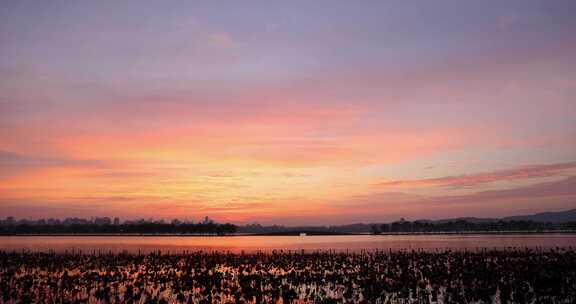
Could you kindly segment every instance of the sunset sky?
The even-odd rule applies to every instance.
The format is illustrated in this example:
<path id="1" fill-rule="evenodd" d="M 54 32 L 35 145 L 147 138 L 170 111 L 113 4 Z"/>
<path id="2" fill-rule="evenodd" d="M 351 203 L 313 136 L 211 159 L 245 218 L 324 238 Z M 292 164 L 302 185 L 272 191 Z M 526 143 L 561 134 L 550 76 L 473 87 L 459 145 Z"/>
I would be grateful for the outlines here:
<path id="1" fill-rule="evenodd" d="M 117 216 L 124 218 L 174 218 L 198 220 L 206 215 L 221 222 L 274 224 L 334 224 L 464 216 L 493 217 L 576 208 L 576 1 L 190 1 L 6 1 L 0 1 L 0 218 L 10 215 L 22 218 Z"/>

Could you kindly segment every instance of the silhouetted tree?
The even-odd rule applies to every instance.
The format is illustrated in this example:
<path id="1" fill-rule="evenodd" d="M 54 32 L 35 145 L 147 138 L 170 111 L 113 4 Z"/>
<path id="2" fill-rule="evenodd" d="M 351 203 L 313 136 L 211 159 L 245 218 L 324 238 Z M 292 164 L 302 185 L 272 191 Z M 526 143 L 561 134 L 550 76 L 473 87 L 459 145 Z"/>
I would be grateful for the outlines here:
<path id="1" fill-rule="evenodd" d="M 371 228 L 372 234 L 376 234 L 377 235 L 382 233 L 382 231 L 381 231 L 379 226 L 375 224 L 374 224 L 370 226 L 372 227 Z"/>

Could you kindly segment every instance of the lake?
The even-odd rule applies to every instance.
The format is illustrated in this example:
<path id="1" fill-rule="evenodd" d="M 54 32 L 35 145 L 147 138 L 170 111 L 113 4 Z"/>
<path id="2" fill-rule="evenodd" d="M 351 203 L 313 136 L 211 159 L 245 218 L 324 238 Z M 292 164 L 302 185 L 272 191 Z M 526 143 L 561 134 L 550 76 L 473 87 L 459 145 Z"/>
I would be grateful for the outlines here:
<path id="1" fill-rule="evenodd" d="M 517 234 L 487 235 L 471 234 L 469 235 L 350 235 L 328 236 L 175 236 L 0 236 L 0 250 L 17 250 L 46 251 L 53 250 L 58 252 L 69 251 L 80 251 L 88 253 L 129 251 L 133 253 L 158 251 L 175 253 L 186 251 L 214 251 L 247 252 L 280 250 L 289 251 L 304 250 L 308 251 L 325 250 L 348 251 L 375 250 L 391 250 L 414 249 L 433 250 L 450 248 L 455 250 L 485 248 L 526 247 L 537 248 L 576 246 L 576 234 Z"/>

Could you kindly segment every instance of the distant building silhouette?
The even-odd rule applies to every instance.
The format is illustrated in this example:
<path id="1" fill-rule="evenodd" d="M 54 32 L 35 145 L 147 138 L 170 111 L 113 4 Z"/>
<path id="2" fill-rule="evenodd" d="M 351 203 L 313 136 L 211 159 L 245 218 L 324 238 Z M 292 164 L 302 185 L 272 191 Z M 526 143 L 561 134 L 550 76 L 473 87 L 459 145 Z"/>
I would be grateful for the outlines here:
<path id="1" fill-rule="evenodd" d="M 101 217 L 103 218 L 96 218 L 95 217 L 94 224 L 99 225 L 108 225 L 112 224 L 112 222 L 110 218 L 106 217 Z"/>

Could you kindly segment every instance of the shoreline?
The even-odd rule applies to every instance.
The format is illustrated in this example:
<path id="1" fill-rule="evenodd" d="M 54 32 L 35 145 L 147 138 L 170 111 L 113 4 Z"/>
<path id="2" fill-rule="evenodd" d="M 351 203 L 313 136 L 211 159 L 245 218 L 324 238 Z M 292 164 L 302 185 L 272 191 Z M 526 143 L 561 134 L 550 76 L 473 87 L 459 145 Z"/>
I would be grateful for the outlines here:
<path id="1" fill-rule="evenodd" d="M 527 235 L 550 234 L 576 234 L 576 230 L 546 230 L 544 231 L 473 231 L 451 232 L 403 232 L 375 234 L 367 233 L 347 233 L 333 232 L 311 231 L 294 231 L 267 233 L 242 233 L 218 235 L 216 234 L 141 234 L 105 233 L 83 234 L 85 233 L 73 234 L 58 233 L 56 234 L 0 234 L 0 237 L 6 237 L 10 236 L 21 237 L 36 237 L 40 236 L 53 237 L 99 237 L 103 236 L 110 237 L 233 237 L 256 236 L 298 236 L 302 237 L 319 236 L 399 236 L 454 235 Z M 303 233 L 306 235 L 301 235 Z"/>

